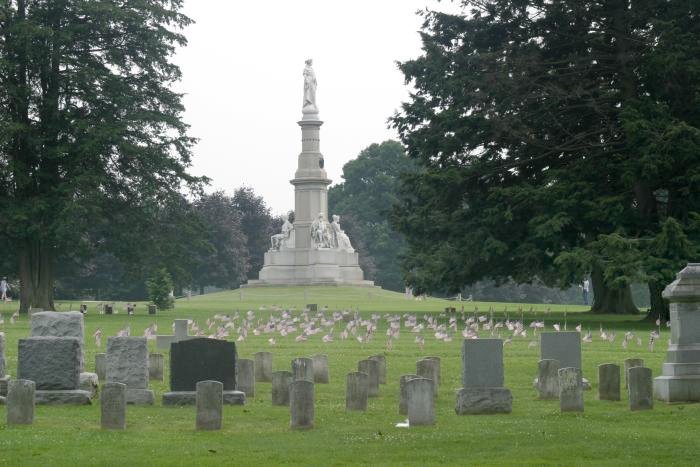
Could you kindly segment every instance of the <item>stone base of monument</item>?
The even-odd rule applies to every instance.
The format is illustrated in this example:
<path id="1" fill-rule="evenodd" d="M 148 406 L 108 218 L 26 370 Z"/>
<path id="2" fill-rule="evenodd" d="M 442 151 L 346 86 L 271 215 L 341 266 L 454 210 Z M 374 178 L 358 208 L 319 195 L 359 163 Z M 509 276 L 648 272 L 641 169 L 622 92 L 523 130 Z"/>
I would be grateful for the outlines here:
<path id="1" fill-rule="evenodd" d="M 90 393 L 92 399 L 96 396 L 99 389 L 99 379 L 96 373 L 82 372 L 79 377 L 79 389 L 86 391 Z"/>
<path id="2" fill-rule="evenodd" d="M 126 389 L 126 403 L 132 405 L 154 405 L 155 401 L 154 391 L 147 389 Z"/>
<path id="3" fill-rule="evenodd" d="M 8 388 L 8 384 L 10 380 L 11 379 L 9 375 L 7 375 L 1 378 L 0 379 L 0 396 L 6 397 L 7 395 Z"/>
<path id="4" fill-rule="evenodd" d="M 196 405 L 196 391 L 171 391 L 163 394 L 162 402 L 164 406 L 171 406 Z M 241 391 L 223 391 L 223 405 L 245 405 L 246 399 L 245 393 Z"/>
<path id="5" fill-rule="evenodd" d="M 510 390 L 506 388 L 496 388 L 471 387 L 457 389 L 455 412 L 459 415 L 508 413 L 512 412 L 512 395 Z"/>
<path id="6" fill-rule="evenodd" d="M 664 363 L 662 371 L 663 375 L 655 378 L 653 382 L 653 390 L 655 399 L 669 403 L 674 402 L 700 402 L 700 372 L 695 372 L 697 364 L 680 364 Z M 688 374 L 684 372 L 692 372 L 695 374 Z"/>
<path id="7" fill-rule="evenodd" d="M 36 390 L 35 395 L 35 404 L 52 405 L 90 405 L 92 398 L 90 392 L 82 390 Z"/>

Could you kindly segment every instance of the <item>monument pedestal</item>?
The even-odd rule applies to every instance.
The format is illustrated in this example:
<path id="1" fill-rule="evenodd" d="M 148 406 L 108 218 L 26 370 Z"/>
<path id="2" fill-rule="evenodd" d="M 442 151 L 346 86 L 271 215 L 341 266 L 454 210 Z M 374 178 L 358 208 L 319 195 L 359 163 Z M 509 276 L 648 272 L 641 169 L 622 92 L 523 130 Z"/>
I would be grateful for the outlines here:
<path id="1" fill-rule="evenodd" d="M 662 296 L 670 302 L 671 337 L 666 362 L 662 367 L 662 375 L 654 379 L 654 395 L 656 399 L 666 402 L 700 402 L 700 263 L 689 263 L 677 276 L 676 280 L 666 287 Z"/>

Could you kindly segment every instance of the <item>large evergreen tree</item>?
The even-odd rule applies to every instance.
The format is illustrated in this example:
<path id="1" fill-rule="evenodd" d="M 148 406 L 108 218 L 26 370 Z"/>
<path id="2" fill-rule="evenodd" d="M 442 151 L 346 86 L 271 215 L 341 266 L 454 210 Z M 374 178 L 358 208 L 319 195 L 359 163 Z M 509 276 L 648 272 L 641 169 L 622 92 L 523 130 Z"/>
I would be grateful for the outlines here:
<path id="1" fill-rule="evenodd" d="M 416 89 L 393 121 L 411 155 L 423 169 L 404 182 L 401 208 L 395 213 L 397 224 L 409 240 L 411 254 L 406 265 L 410 281 L 420 289 L 457 288 L 485 277 L 526 282 L 537 276 L 548 284 L 566 285 L 578 282 L 590 272 L 595 292 L 594 312 L 635 312 L 628 285 L 639 278 L 648 281 L 654 313 L 666 312 L 659 293 L 685 259 L 693 259 L 699 243 L 697 221 L 700 208 L 697 185 L 700 172 L 700 54 L 700 28 L 697 2 L 652 0 L 647 2 L 568 0 L 484 0 L 462 2 L 468 15 L 427 13 L 422 34 L 425 54 L 399 66 Z"/>
<path id="2" fill-rule="evenodd" d="M 21 285 L 21 311 L 32 307 L 53 309 L 53 283 L 56 256 L 81 244 L 88 223 L 120 213 L 137 213 L 154 206 L 177 193 L 184 185 L 195 185 L 199 180 L 186 174 L 192 141 L 186 134 L 187 126 L 181 121 L 181 96 L 168 87 L 180 77 L 180 71 L 170 60 L 176 46 L 186 44 L 179 30 L 191 21 L 180 13 L 183 0 L 7 0 L 0 5 L 0 235 L 3 245 L 16 251 Z"/>

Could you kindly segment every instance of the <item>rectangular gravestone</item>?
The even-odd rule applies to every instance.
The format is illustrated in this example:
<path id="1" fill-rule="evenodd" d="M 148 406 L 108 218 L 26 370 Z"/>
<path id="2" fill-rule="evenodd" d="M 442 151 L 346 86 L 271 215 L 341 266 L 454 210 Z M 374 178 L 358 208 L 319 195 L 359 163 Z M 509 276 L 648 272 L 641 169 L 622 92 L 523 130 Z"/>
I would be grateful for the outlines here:
<path id="1" fill-rule="evenodd" d="M 540 342 L 541 360 L 549 359 L 559 361 L 561 368 L 571 367 L 581 369 L 581 337 L 579 332 L 575 331 L 562 331 L 560 332 L 544 332 L 540 334 Z"/>
<path id="2" fill-rule="evenodd" d="M 18 379 L 34 381 L 37 390 L 74 390 L 78 388 L 80 372 L 80 345 L 77 338 L 65 337 L 31 337 L 19 340 L 18 349 Z"/>
<path id="3" fill-rule="evenodd" d="M 184 341 L 172 343 L 170 351 L 170 380 L 171 392 L 163 394 L 163 405 L 189 405 L 195 403 L 196 386 L 199 381 L 220 381 L 223 385 L 224 397 L 224 404 L 235 404 L 239 405 L 245 403 L 245 394 L 237 390 L 236 383 L 236 364 L 237 356 L 235 343 L 226 341 L 206 338 L 194 338 Z"/>
<path id="4" fill-rule="evenodd" d="M 77 311 L 69 312 L 60 312 L 42 311 L 31 314 L 30 333 L 30 337 L 70 337 L 78 339 L 80 347 L 80 364 L 81 372 L 84 367 L 84 318 L 83 314 Z"/>
<path id="5" fill-rule="evenodd" d="M 462 381 L 464 387 L 457 390 L 455 411 L 458 415 L 475 414 L 508 413 L 512 412 L 512 395 L 509 389 L 504 387 L 503 348 L 503 341 L 499 339 L 464 339 L 462 347 Z"/>
<path id="6" fill-rule="evenodd" d="M 106 364 L 106 382 L 119 382 L 127 385 L 126 400 L 128 404 L 152 405 L 155 399 L 153 391 L 148 389 L 149 375 L 149 357 L 147 341 L 146 337 L 109 337 L 107 341 Z"/>

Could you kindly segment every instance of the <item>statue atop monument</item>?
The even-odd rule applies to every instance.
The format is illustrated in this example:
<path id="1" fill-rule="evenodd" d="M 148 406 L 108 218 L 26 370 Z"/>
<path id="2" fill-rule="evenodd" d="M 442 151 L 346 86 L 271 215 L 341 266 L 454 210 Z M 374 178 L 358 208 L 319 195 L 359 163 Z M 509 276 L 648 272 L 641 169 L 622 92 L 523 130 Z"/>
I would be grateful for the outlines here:
<path id="1" fill-rule="evenodd" d="M 316 96 L 317 82 L 315 73 L 312 67 L 313 62 L 311 58 L 305 61 L 305 67 L 303 72 L 304 82 L 304 91 L 302 111 L 304 113 L 317 113 L 318 109 L 316 103 Z"/>
<path id="2" fill-rule="evenodd" d="M 271 251 L 274 250 L 279 251 L 285 249 L 294 247 L 293 234 L 294 229 L 293 224 L 289 222 L 288 216 L 285 216 L 285 219 L 281 229 L 281 233 L 271 236 Z"/>

